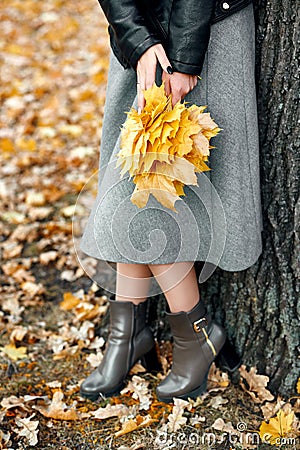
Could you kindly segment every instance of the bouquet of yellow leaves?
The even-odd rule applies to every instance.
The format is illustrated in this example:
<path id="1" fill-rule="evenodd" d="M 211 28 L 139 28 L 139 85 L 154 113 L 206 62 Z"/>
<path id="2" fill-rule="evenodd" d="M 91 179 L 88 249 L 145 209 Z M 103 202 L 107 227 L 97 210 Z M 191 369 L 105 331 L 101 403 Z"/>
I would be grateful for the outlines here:
<path id="1" fill-rule="evenodd" d="M 121 179 L 128 170 L 136 186 L 131 198 L 132 202 L 141 208 L 147 205 L 150 193 L 164 206 L 177 212 L 174 206 L 175 201 L 185 194 L 183 189 L 184 185 L 198 185 L 196 172 L 211 170 L 206 163 L 212 147 L 209 144 L 210 138 L 217 135 L 220 129 L 210 116 L 210 113 L 204 113 L 206 106 L 194 106 L 186 107 L 186 103 L 178 103 L 172 108 L 171 95 L 166 96 L 163 83 L 159 88 L 155 83 L 150 89 L 144 90 L 145 106 L 140 114 L 133 108 L 127 113 L 127 118 L 121 129 L 121 151 L 117 154 L 118 158 L 116 168 L 122 164 Z"/>

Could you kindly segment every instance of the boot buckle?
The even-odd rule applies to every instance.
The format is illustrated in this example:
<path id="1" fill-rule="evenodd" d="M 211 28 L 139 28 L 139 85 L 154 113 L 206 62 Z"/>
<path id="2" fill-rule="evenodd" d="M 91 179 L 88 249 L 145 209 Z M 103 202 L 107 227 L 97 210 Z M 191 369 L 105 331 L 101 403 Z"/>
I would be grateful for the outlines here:
<path id="1" fill-rule="evenodd" d="M 202 329 L 208 325 L 207 318 L 205 317 L 203 317 L 193 323 L 193 327 L 196 332 L 199 333 Z M 203 324 L 200 323 L 203 322 Z"/>
<path id="2" fill-rule="evenodd" d="M 203 317 L 193 323 L 193 327 L 194 329 L 197 333 L 201 331 L 202 331 L 205 337 L 205 339 L 211 350 L 214 356 L 218 355 L 217 354 L 217 352 L 213 344 L 209 338 L 209 337 L 205 328 L 208 324 L 207 318 L 205 317 Z M 201 322 L 203 322 L 204 323 L 201 326 Z M 205 325 L 203 325 L 204 324 L 205 322 Z"/>

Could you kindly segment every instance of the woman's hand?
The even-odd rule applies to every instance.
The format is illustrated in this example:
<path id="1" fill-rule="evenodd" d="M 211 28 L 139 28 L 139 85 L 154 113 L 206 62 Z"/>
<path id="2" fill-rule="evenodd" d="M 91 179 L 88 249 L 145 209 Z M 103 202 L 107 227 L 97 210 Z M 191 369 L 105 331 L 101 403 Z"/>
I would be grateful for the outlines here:
<path id="1" fill-rule="evenodd" d="M 171 70 L 172 71 L 171 65 L 167 57 L 164 49 L 161 44 L 156 44 L 152 46 L 145 52 L 142 55 L 139 59 L 137 65 L 137 81 L 138 103 L 138 111 L 140 112 L 143 108 L 145 104 L 145 100 L 143 94 L 143 90 L 150 88 L 154 84 L 155 80 L 157 61 L 159 62 L 164 72 L 166 73 Z"/>
<path id="2" fill-rule="evenodd" d="M 198 79 L 197 75 L 193 75 L 177 72 L 175 72 L 171 75 L 163 72 L 162 76 L 162 80 L 165 84 L 165 89 L 166 95 L 172 94 L 172 105 L 174 106 L 177 102 L 181 100 L 196 86 Z"/>
<path id="3" fill-rule="evenodd" d="M 162 81 L 165 81 L 165 90 L 167 95 L 172 94 L 172 102 L 173 106 L 197 85 L 197 76 L 176 72 L 172 73 L 173 70 L 162 45 L 161 44 L 157 44 L 150 47 L 147 51 L 143 53 L 138 62 L 137 67 L 137 80 L 138 102 L 138 111 L 140 112 L 143 108 L 145 104 L 145 100 L 143 95 L 143 91 L 153 86 L 155 80 L 157 61 L 159 62 L 163 70 Z"/>

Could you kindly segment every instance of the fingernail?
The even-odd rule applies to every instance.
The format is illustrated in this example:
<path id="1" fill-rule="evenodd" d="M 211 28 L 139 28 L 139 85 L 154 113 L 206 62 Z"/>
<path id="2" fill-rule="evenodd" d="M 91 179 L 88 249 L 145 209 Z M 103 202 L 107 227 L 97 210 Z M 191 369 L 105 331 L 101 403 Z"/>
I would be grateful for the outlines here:
<path id="1" fill-rule="evenodd" d="M 169 65 L 166 69 L 168 73 L 169 74 L 173 74 L 173 72 L 174 72 L 172 67 L 170 66 Z"/>

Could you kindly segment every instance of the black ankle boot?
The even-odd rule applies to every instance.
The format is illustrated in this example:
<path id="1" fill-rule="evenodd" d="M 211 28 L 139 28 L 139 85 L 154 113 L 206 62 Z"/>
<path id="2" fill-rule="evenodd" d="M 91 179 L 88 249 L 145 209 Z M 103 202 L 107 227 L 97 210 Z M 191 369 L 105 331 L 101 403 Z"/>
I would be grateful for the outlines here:
<path id="1" fill-rule="evenodd" d="M 207 378 L 210 367 L 212 363 L 224 344 L 226 339 L 226 334 L 224 328 L 212 321 L 201 301 L 190 312 L 166 313 L 171 329 L 173 337 L 173 358 L 171 371 L 163 381 L 158 385 L 156 390 L 158 399 L 165 402 L 172 402 L 174 397 L 184 399 L 195 398 L 205 392 L 207 387 Z"/>
<path id="2" fill-rule="evenodd" d="M 160 366 L 155 347 L 155 343 L 153 335 L 149 327 L 146 323 L 146 301 L 136 305 L 129 301 L 115 301 L 115 295 L 112 295 L 109 300 L 110 304 L 110 332 L 103 358 L 98 368 L 87 377 L 80 386 L 80 395 L 95 401 L 101 395 L 107 397 L 120 392 L 124 385 L 124 381 L 133 365 L 140 360 L 148 372 L 156 372 L 160 370 Z"/>

